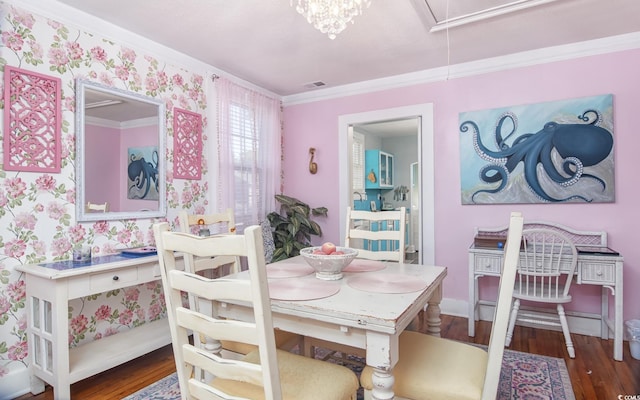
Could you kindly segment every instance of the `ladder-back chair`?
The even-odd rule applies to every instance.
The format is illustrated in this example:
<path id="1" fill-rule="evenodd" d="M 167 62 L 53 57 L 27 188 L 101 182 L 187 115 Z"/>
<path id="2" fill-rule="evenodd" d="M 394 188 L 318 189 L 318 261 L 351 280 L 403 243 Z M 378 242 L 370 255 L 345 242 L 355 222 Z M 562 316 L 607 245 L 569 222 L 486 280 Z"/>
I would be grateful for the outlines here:
<path id="1" fill-rule="evenodd" d="M 374 212 L 369 211 L 353 210 L 349 206 L 347 213 L 344 246 L 358 249 L 358 258 L 374 260 L 404 262 L 405 258 L 406 228 L 406 208 L 402 206 L 399 210 Z"/>
<path id="2" fill-rule="evenodd" d="M 279 400 L 299 400 L 325 398 L 335 400 L 355 400 L 358 383 L 356 375 L 346 367 L 312 359 L 276 349 L 264 255 L 260 226 L 247 227 L 242 235 L 220 235 L 205 237 L 179 232 L 170 232 L 168 223 L 164 222 L 153 226 L 160 264 L 176 366 L 182 399 L 229 399 L 233 398 Z M 194 257 L 213 257 L 220 256 L 246 257 L 250 279 L 217 278 L 211 279 L 189 272 L 193 267 L 189 265 Z M 231 302 L 235 301 L 251 303 L 254 314 L 251 322 L 228 318 L 220 319 L 183 306 L 182 297 L 183 293 L 212 302 Z M 191 332 L 221 340 L 242 341 L 256 349 L 238 360 L 211 353 L 190 343 L 189 336 Z M 176 268 L 176 253 L 194 256 L 185 260 L 185 271 Z M 202 379 L 203 374 L 196 373 L 197 368 L 206 371 L 213 379 Z"/>
<path id="3" fill-rule="evenodd" d="M 201 236 L 201 230 L 205 230 L 207 235 L 218 233 L 224 233 L 232 235 L 236 233 L 235 216 L 232 208 L 227 208 L 224 213 L 204 214 L 189 214 L 185 211 L 181 211 L 178 216 L 181 231 L 187 233 L 193 233 Z M 211 278 L 220 277 L 229 274 L 239 272 L 241 268 L 239 257 L 222 255 L 211 257 L 194 257 L 190 254 L 184 254 L 188 258 L 193 258 L 191 272 Z M 256 349 L 254 347 L 241 342 L 231 341 L 223 341 L 219 344 L 210 338 L 200 337 L 200 344 L 211 351 L 216 351 L 219 346 L 224 350 L 239 354 L 246 354 Z M 298 335 L 289 332 L 277 330 L 275 335 L 277 347 L 289 350 L 302 342 L 302 338 Z M 203 302 L 193 296 L 189 296 L 190 308 L 197 309 L 202 306 Z"/>
<path id="4" fill-rule="evenodd" d="M 523 227 L 523 216 L 519 213 L 511 213 L 497 300 L 489 342 L 488 351 L 471 344 L 441 338 L 413 331 L 406 331 L 401 334 L 399 340 L 399 359 L 393 370 L 395 380 L 394 387 L 395 399 L 442 399 L 469 400 L 474 399 L 495 400 L 497 393 L 509 319 L 509 315 L 518 261 L 520 244 Z M 366 366 L 361 375 L 361 384 L 365 389 L 365 399 L 371 398 L 373 368 Z"/>

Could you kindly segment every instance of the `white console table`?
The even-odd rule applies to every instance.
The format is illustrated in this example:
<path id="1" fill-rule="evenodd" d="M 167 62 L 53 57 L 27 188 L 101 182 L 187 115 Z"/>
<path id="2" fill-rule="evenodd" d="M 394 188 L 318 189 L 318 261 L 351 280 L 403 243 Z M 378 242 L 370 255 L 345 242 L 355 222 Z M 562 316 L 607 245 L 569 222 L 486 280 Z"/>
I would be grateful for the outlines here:
<path id="1" fill-rule="evenodd" d="M 44 381 L 54 387 L 54 399 L 70 399 L 70 385 L 78 381 L 128 361 L 171 343 L 170 332 L 166 318 L 148 323 L 139 327 L 72 348 L 68 344 L 69 327 L 68 304 L 69 300 L 161 279 L 157 255 L 129 258 L 118 255 L 93 258 L 92 263 L 74 264 L 70 261 L 45 264 L 22 265 L 15 269 L 25 273 L 28 314 L 28 340 L 30 361 L 31 393 L 36 394 L 44 391 Z"/>
<path id="2" fill-rule="evenodd" d="M 601 339 L 609 339 L 609 331 L 613 332 L 614 340 L 613 358 L 618 361 L 623 361 L 623 257 L 617 254 L 607 254 L 607 239 L 606 232 L 595 232 L 579 231 L 557 224 L 545 222 L 530 222 L 525 224 L 524 228 L 548 228 L 558 230 L 569 236 L 577 247 L 584 251 L 579 251 L 575 278 L 577 284 L 586 285 L 597 285 L 602 287 L 601 300 L 601 312 L 599 316 L 601 323 Z M 472 245 L 469 250 L 469 285 L 468 336 L 475 336 L 475 323 L 479 318 L 478 307 L 479 299 L 478 290 L 479 278 L 487 276 L 499 277 L 501 272 L 503 252 L 502 248 L 479 247 Z M 476 229 L 476 236 L 489 237 L 506 237 L 507 227 Z M 615 314 L 613 322 L 609 319 L 609 293 L 615 298 L 614 310 Z"/>

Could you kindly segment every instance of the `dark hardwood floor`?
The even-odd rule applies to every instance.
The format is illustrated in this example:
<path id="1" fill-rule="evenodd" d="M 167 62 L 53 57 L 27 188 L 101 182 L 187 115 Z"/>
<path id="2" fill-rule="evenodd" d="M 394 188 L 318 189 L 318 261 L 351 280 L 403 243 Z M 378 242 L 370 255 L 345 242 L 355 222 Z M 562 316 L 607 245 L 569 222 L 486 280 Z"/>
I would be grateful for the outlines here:
<path id="1" fill-rule="evenodd" d="M 562 333 L 553 331 L 523 327 L 516 327 L 513 342 L 509 349 L 565 359 L 577 400 L 613 400 L 624 399 L 625 395 L 638 397 L 627 397 L 627 399 L 640 398 L 640 360 L 633 359 L 630 354 L 628 343 L 624 344 L 624 362 L 619 362 L 612 360 L 613 348 L 613 340 L 602 340 L 596 337 L 577 335 L 572 335 L 576 351 L 576 359 L 568 358 Z M 147 355 L 74 384 L 71 388 L 72 399 L 120 399 L 142 388 L 175 371 L 171 346 L 166 346 Z M 471 341 L 481 344 L 488 344 L 491 326 L 489 322 L 478 322 L 476 328 L 476 338 L 467 337 L 467 318 L 442 315 L 442 337 L 463 341 Z M 46 392 L 35 396 L 29 394 L 18 397 L 18 400 L 53 400 L 53 393 L 51 387 L 47 385 Z"/>

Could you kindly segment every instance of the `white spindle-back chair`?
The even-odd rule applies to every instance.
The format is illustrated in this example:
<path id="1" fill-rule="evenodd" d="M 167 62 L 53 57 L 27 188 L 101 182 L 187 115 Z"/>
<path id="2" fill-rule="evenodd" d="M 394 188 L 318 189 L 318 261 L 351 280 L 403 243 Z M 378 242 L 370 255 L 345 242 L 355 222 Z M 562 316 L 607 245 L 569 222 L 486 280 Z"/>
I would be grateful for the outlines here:
<path id="1" fill-rule="evenodd" d="M 524 230 L 523 234 L 522 247 L 515 288 L 513 295 L 514 299 L 506 344 L 508 346 L 512 339 L 516 322 L 560 327 L 564 334 L 567 350 L 571 358 L 575 358 L 575 351 L 571 338 L 567 320 L 563 305 L 570 302 L 572 298 L 569 292 L 577 264 L 577 251 L 575 246 L 568 236 L 555 230 L 540 228 Z M 555 304 L 557 314 L 525 310 L 521 309 L 521 301 L 550 304 Z"/>

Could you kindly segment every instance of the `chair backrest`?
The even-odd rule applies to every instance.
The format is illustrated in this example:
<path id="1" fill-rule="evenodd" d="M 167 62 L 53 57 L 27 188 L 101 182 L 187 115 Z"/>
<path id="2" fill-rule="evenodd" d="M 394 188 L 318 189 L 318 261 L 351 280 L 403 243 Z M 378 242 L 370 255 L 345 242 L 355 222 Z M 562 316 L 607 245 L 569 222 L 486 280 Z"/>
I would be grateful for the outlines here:
<path id="1" fill-rule="evenodd" d="M 347 209 L 346 224 L 344 246 L 358 249 L 358 258 L 376 260 L 395 261 L 403 263 L 405 259 L 406 227 L 406 208 L 402 206 L 399 210 L 375 212 Z"/>
<path id="2" fill-rule="evenodd" d="M 99 204 L 88 202 L 85 208 L 87 212 L 103 212 L 103 213 L 108 211 L 108 202 L 103 203 Z"/>
<path id="3" fill-rule="evenodd" d="M 570 288 L 577 263 L 577 251 L 575 245 L 567 235 L 555 230 L 540 228 L 523 230 L 523 242 L 518 270 L 516 291 L 519 295 L 544 301 L 553 302 L 560 299 L 566 299 L 569 295 Z"/>
<path id="4" fill-rule="evenodd" d="M 282 395 L 277 364 L 275 342 L 263 249 L 261 230 L 259 226 L 248 227 L 242 235 L 218 235 L 203 237 L 181 232 L 170 232 L 168 223 L 164 222 L 153 226 L 160 264 L 176 366 L 182 398 L 218 399 L 229 398 L 205 382 L 195 378 L 194 369 L 199 368 L 218 378 L 244 381 L 264 387 L 265 399 L 280 399 Z M 246 256 L 250 279 L 235 279 L 229 278 L 209 279 L 187 271 L 193 267 L 186 266 L 184 271 L 176 269 L 176 253 L 189 254 L 194 257 L 237 256 Z M 231 318 L 219 319 L 182 306 L 182 292 L 210 301 L 239 301 L 251 303 L 254 314 L 254 322 L 237 321 Z M 195 335 L 204 335 L 219 340 L 231 340 L 259 346 L 260 364 L 254 364 L 238 360 L 223 358 L 191 344 L 189 338 L 191 331 Z M 190 262 L 185 257 L 185 265 Z"/>
<path id="5" fill-rule="evenodd" d="M 524 221 L 521 213 L 516 212 L 512 212 L 510 218 L 507 240 L 504 248 L 504 253 L 501 277 L 500 278 L 498 298 L 496 303 L 488 350 L 488 362 L 483 389 L 482 399 L 495 399 L 497 392 L 508 327 L 513 292 L 514 288 Z"/>
<path id="6" fill-rule="evenodd" d="M 235 234 L 236 230 L 234 213 L 232 209 L 228 208 L 225 212 L 212 214 L 189 214 L 185 211 L 180 211 L 178 217 L 181 232 L 199 234 L 201 229 L 206 229 L 210 233 L 220 233 Z M 219 256 L 217 257 L 196 258 L 192 264 L 194 269 L 190 272 L 213 271 L 223 266 L 227 265 L 231 266 L 228 273 L 235 273 L 240 271 L 240 263 L 238 257 Z"/>

